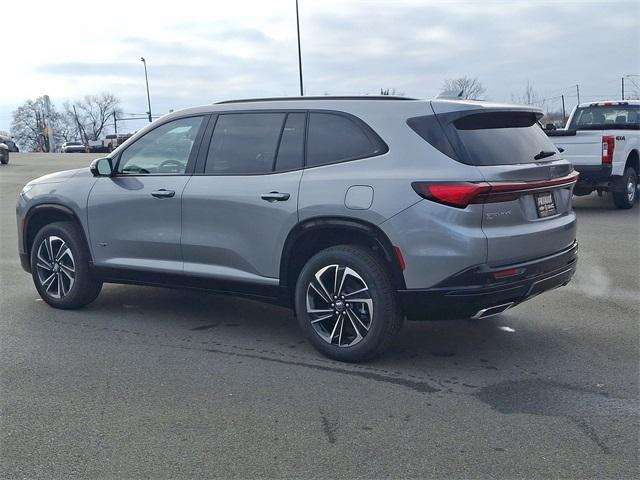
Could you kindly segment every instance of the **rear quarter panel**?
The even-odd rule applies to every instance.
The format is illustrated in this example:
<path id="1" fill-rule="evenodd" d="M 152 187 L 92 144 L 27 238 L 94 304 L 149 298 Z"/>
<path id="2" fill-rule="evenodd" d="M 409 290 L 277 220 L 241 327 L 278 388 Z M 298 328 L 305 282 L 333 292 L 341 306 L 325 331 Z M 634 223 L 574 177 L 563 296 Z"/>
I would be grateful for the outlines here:
<path id="1" fill-rule="evenodd" d="M 417 135 L 406 123 L 407 119 L 416 116 L 433 114 L 427 102 L 400 102 L 396 105 L 387 106 L 383 109 L 376 108 L 375 102 L 364 102 L 360 107 L 357 102 L 350 110 L 339 109 L 359 117 L 373 129 L 390 148 L 386 154 L 358 160 L 315 167 L 305 169 L 301 181 L 298 206 L 300 221 L 320 216 L 354 217 L 378 225 L 422 200 L 411 187 L 413 181 L 442 181 L 455 180 L 482 181 L 483 177 L 477 168 L 459 163 L 447 157 Z M 373 190 L 373 199 L 369 209 L 349 209 L 345 204 L 345 197 L 349 188 L 358 185 L 370 186 Z"/>

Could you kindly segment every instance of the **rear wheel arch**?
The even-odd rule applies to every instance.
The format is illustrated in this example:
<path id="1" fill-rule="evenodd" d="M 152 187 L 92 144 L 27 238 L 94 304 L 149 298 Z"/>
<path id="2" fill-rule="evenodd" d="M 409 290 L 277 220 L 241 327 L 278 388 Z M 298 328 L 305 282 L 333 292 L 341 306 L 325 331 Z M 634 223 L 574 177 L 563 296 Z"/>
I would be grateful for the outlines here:
<path id="1" fill-rule="evenodd" d="M 629 154 L 626 161 L 625 168 L 632 167 L 638 175 L 639 173 L 640 175 L 640 156 L 638 150 L 633 149 Z"/>
<path id="2" fill-rule="evenodd" d="M 324 249 L 338 245 L 356 245 L 368 247 L 383 259 L 389 268 L 394 285 L 398 289 L 405 289 L 405 283 L 400 264 L 395 254 L 393 246 L 387 236 L 379 228 L 372 224 L 364 221 L 341 217 L 319 217 L 300 222 L 290 231 L 283 248 L 280 265 L 280 285 L 293 294 L 297 279 L 305 263 L 314 255 Z"/>
<path id="3" fill-rule="evenodd" d="M 63 205 L 55 204 L 41 204 L 32 207 L 26 214 L 24 223 L 23 240 L 23 247 L 26 254 L 30 255 L 34 240 L 38 232 L 45 226 L 54 222 L 67 221 L 73 222 L 76 226 L 84 242 L 91 258 L 91 250 L 88 243 L 85 232 L 77 215 L 70 208 Z"/>

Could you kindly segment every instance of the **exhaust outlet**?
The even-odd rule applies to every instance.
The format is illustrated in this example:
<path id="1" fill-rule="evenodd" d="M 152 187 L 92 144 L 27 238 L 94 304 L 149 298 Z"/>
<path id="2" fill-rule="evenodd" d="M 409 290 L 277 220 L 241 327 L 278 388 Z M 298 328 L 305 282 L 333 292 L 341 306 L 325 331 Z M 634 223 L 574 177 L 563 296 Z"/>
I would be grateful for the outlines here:
<path id="1" fill-rule="evenodd" d="M 485 308 L 480 310 L 471 318 L 474 319 L 482 319 L 490 317 L 496 315 L 505 311 L 513 306 L 515 302 L 511 302 L 507 303 Z"/>

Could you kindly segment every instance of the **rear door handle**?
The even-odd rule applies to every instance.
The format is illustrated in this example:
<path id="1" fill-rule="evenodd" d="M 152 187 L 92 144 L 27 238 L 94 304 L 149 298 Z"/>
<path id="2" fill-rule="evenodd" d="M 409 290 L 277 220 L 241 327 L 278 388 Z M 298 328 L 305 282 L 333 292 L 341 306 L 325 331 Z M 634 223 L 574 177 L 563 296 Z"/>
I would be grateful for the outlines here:
<path id="1" fill-rule="evenodd" d="M 274 192 L 276 191 L 273 192 L 265 193 L 261 195 L 262 199 L 270 202 L 281 201 L 285 201 L 289 199 L 291 194 L 287 193 Z"/>
<path id="2" fill-rule="evenodd" d="M 174 197 L 175 193 L 176 192 L 172 190 L 161 189 L 154 191 L 150 194 L 156 198 L 169 198 Z"/>

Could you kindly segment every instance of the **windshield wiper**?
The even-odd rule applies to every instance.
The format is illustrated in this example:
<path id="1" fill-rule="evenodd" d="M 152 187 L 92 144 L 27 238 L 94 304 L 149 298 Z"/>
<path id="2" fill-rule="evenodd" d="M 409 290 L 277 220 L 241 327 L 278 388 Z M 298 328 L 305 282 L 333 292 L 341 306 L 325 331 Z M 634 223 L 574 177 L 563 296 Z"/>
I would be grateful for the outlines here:
<path id="1" fill-rule="evenodd" d="M 534 156 L 534 160 L 540 160 L 554 155 L 557 153 L 554 151 L 545 151 L 543 150 Z"/>

